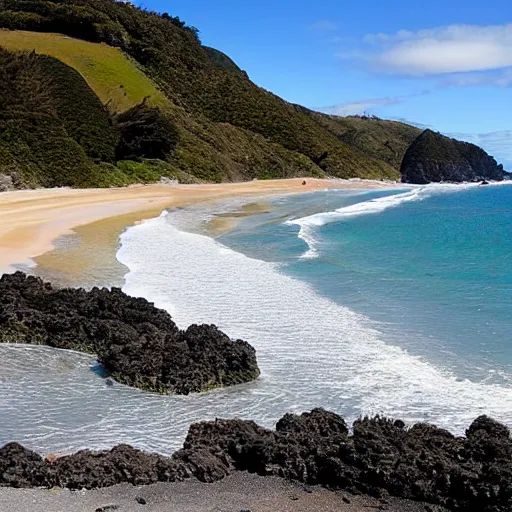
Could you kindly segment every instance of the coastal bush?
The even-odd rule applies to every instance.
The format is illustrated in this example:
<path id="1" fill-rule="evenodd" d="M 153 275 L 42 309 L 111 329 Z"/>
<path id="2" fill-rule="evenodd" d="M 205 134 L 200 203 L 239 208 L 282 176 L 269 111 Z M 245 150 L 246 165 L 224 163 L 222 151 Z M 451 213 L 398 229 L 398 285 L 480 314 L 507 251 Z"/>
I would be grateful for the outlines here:
<path id="1" fill-rule="evenodd" d="M 450 138 L 429 130 L 425 130 L 416 138 L 407 151 L 404 157 L 401 168 L 402 181 L 410 183 L 425 184 L 431 182 L 449 181 L 454 182 L 493 180 L 500 181 L 504 179 L 505 173 L 502 165 L 498 165 L 497 161 L 476 145 Z"/>
<path id="2" fill-rule="evenodd" d="M 160 110 L 149 106 L 145 101 L 114 117 L 115 126 L 120 136 L 116 149 L 116 160 L 122 160 L 160 159 L 165 161 L 174 151 L 179 140 L 179 133 L 172 120 Z"/>
<path id="3" fill-rule="evenodd" d="M 89 42 L 53 33 L 0 30 L 0 46 L 12 52 L 20 51 L 35 52 L 40 55 L 47 55 L 57 59 L 78 71 L 103 104 L 108 104 L 110 109 L 116 113 L 124 111 L 148 98 L 148 105 L 167 108 L 170 103 L 141 69 L 136 62 L 125 54 L 119 49 L 102 44 Z"/>
<path id="4" fill-rule="evenodd" d="M 0 112 L 0 173 L 19 176 L 24 186 L 31 187 L 82 186 L 86 181 L 93 168 L 92 164 L 85 153 L 82 147 L 67 134 L 60 121 L 52 116 L 25 113 L 13 114 L 7 114 Z"/>
<path id="5" fill-rule="evenodd" d="M 67 132 L 84 150 L 87 155 L 95 161 L 115 162 L 115 149 L 118 143 L 118 134 L 112 125 L 108 111 L 77 71 L 54 58 L 45 56 L 38 56 L 37 58 L 45 75 L 51 79 L 50 90 L 56 115 L 62 122 Z"/>
<path id="6" fill-rule="evenodd" d="M 18 173 L 26 186 L 84 186 L 88 181 L 93 170 L 93 161 L 114 161 L 118 136 L 116 130 L 111 124 L 108 112 L 80 75 L 75 70 L 53 58 L 32 53 L 12 53 L 0 48 L 0 147 L 0 172 L 7 174 Z"/>

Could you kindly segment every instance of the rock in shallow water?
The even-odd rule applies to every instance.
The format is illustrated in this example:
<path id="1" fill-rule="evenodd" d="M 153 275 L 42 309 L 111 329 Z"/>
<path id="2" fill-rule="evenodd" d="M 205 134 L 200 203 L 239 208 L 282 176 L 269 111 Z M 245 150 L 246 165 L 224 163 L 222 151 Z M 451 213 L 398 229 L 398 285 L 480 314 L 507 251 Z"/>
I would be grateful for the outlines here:
<path id="1" fill-rule="evenodd" d="M 14 486 L 61 486 L 73 489 L 103 487 L 125 482 L 137 485 L 181 480 L 192 477 L 208 482 L 219 480 L 235 471 L 247 471 L 264 475 L 282 476 L 309 485 L 318 484 L 357 493 L 363 493 L 381 498 L 388 495 L 440 505 L 455 511 L 508 512 L 512 509 L 512 443 L 509 431 L 506 427 L 486 417 L 480 417 L 469 427 L 466 437 L 456 437 L 447 431 L 428 424 L 418 424 L 408 429 L 400 422 L 378 417 L 360 419 L 354 423 L 352 435 L 348 432 L 344 420 L 335 414 L 319 409 L 299 416 L 286 415 L 279 423 L 275 431 L 262 428 L 251 421 L 233 420 L 219 420 L 192 425 L 183 448 L 171 457 L 144 453 L 127 446 L 119 446 L 108 452 L 93 453 L 85 451 L 49 462 L 13 443 L 0 450 L 0 484 Z"/>
<path id="2" fill-rule="evenodd" d="M 169 314 L 143 299 L 130 297 L 119 289 L 55 289 L 40 279 L 18 272 L 12 275 L 4 275 L 0 280 L 0 342 L 36 344 L 97 354 L 99 360 L 111 376 L 122 383 L 149 391 L 183 394 L 205 391 L 218 387 L 239 384 L 256 379 L 259 375 L 255 349 L 243 340 L 232 340 L 213 325 L 192 325 L 184 332 L 178 328 Z"/>

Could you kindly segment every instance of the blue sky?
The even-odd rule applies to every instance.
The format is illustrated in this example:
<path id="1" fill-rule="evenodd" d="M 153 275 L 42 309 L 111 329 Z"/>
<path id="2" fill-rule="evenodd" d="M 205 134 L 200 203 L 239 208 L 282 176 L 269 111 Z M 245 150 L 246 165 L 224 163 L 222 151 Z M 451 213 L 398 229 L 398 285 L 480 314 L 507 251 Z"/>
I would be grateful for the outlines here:
<path id="1" fill-rule="evenodd" d="M 145 0 L 143 6 L 179 16 L 189 24 L 198 27 L 203 43 L 224 51 L 246 70 L 253 81 L 288 100 L 312 108 L 340 115 L 368 112 L 384 118 L 401 119 L 436 129 L 480 144 L 512 170 L 512 0 L 429 0 L 428 6 L 409 0 L 263 0 L 244 2 L 229 0 L 214 2 L 210 0 Z"/>

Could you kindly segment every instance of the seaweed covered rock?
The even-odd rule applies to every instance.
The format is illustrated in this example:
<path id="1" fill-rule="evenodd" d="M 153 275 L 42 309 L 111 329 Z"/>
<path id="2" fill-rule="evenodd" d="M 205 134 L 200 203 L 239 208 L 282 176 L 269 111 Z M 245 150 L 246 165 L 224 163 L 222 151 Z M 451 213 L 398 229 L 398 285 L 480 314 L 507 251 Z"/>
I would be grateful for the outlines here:
<path id="1" fill-rule="evenodd" d="M 512 508 L 512 442 L 508 428 L 484 416 L 477 419 L 468 429 L 466 437 L 456 437 L 447 431 L 423 422 L 406 429 L 404 422 L 378 417 L 361 419 L 354 422 L 352 435 L 339 415 L 321 409 L 298 416 L 288 414 L 279 421 L 275 431 L 263 428 L 251 421 L 237 420 L 218 420 L 192 424 L 183 448 L 171 457 L 145 453 L 125 445 L 103 452 L 84 451 L 54 460 L 43 460 L 38 455 L 12 443 L 0 449 L 0 485 L 19 486 L 60 486 L 74 489 L 103 487 L 121 483 L 140 485 L 181 480 L 193 477 L 205 482 L 215 482 L 236 471 L 248 471 L 263 475 L 280 476 L 308 484 L 315 484 L 381 497 L 388 495 L 442 506 L 452 511 L 509 512 Z"/>
<path id="2" fill-rule="evenodd" d="M 484 417 L 479 418 L 469 427 L 467 437 L 456 437 L 446 430 L 422 422 L 407 429 L 403 422 L 380 417 L 360 419 L 354 423 L 352 436 L 348 432 L 342 417 L 320 409 L 299 416 L 287 415 L 279 421 L 275 432 L 261 428 L 252 422 L 239 420 L 207 422 L 192 425 L 183 450 L 173 456 L 178 459 L 183 452 L 190 453 L 198 450 L 221 454 L 225 465 L 238 470 L 248 470 L 263 475 L 281 476 L 309 484 L 318 484 L 380 497 L 388 494 L 398 497 L 437 504 L 456 511 L 506 512 L 512 509 L 512 442 L 507 427 Z M 208 473 L 209 467 L 202 467 L 202 472 Z"/>
<path id="3" fill-rule="evenodd" d="M 10 443 L 0 448 L 0 484 L 7 486 L 20 488 L 41 486 L 46 484 L 46 478 L 44 470 L 44 465 L 42 457 L 36 453 L 26 449 L 17 443 Z"/>
<path id="4" fill-rule="evenodd" d="M 183 394 L 205 391 L 217 387 L 243 383 L 257 378 L 259 374 L 255 351 L 249 344 L 241 340 L 232 340 L 214 326 L 191 326 L 185 331 L 180 330 L 167 312 L 159 309 L 144 299 L 130 297 L 119 289 L 55 289 L 40 279 L 18 272 L 12 275 L 4 275 L 0 280 L 0 342 L 38 344 L 64 349 L 70 349 L 97 354 L 99 361 L 115 379 L 125 384 L 152 391 Z"/>
<path id="5" fill-rule="evenodd" d="M 458 182 L 491 180 L 502 181 L 506 175 L 502 165 L 498 164 L 494 158 L 487 154 L 484 150 L 473 144 L 452 139 L 430 130 L 424 130 L 410 146 L 403 159 L 400 170 L 403 183 L 426 184 L 433 182 Z"/>

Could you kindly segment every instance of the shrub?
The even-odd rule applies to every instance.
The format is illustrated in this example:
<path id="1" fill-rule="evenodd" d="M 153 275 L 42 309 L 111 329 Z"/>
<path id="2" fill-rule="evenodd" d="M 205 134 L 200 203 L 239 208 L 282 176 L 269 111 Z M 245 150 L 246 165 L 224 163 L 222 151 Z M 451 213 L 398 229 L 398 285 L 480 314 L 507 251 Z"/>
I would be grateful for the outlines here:
<path id="1" fill-rule="evenodd" d="M 115 122 L 120 135 L 120 139 L 116 151 L 117 160 L 165 159 L 172 154 L 179 140 L 178 131 L 172 120 L 157 108 L 149 107 L 144 100 L 142 103 L 116 116 Z"/>

